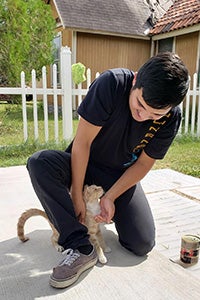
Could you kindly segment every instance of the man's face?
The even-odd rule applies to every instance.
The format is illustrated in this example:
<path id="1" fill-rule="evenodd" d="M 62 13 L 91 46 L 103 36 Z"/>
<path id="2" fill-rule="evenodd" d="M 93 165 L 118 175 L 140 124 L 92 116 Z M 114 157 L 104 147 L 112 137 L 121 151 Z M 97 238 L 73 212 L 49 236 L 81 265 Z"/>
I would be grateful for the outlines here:
<path id="1" fill-rule="evenodd" d="M 129 98 L 129 104 L 132 116 L 136 121 L 141 122 L 151 119 L 154 120 L 158 120 L 168 113 L 170 111 L 171 107 L 166 108 L 162 109 L 156 109 L 151 107 L 146 104 L 142 96 L 142 88 L 139 89 L 137 88 L 133 90 L 132 89 Z"/>

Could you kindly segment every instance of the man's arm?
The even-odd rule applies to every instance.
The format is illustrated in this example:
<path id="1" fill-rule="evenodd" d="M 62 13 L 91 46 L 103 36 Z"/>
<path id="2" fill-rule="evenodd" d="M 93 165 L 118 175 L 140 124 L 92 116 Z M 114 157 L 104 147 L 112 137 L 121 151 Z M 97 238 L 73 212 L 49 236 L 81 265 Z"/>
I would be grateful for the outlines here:
<path id="1" fill-rule="evenodd" d="M 147 174 L 152 167 L 156 160 L 150 157 L 143 151 L 138 159 L 135 164 L 128 168 L 124 173 L 115 183 L 105 194 L 101 199 L 100 206 L 101 204 L 101 213 L 94 218 L 98 222 L 105 222 L 110 223 L 110 222 L 114 215 L 115 209 L 114 205 L 114 201 L 122 194 L 137 183 L 138 182 Z"/>
<path id="2" fill-rule="evenodd" d="M 102 127 L 96 126 L 88 122 L 81 117 L 78 126 L 76 135 L 73 143 L 71 160 L 72 166 L 72 199 L 77 217 L 78 217 L 80 222 L 84 223 L 85 213 L 85 206 L 82 195 L 83 187 L 84 180 L 87 166 L 89 157 L 91 144 L 94 139 Z"/>

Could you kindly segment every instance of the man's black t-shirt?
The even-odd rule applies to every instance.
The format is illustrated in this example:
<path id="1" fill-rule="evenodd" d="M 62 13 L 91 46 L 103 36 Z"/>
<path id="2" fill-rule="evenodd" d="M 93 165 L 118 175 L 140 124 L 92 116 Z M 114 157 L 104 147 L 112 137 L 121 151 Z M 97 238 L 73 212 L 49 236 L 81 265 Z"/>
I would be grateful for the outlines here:
<path id="1" fill-rule="evenodd" d="M 169 114 L 157 121 L 149 120 L 143 122 L 139 122 L 133 119 L 129 106 L 129 96 L 134 76 L 133 72 L 127 69 L 111 69 L 103 73 L 92 83 L 86 96 L 79 107 L 78 112 L 81 117 L 93 124 L 102 127 L 100 131 L 94 140 L 91 146 L 90 159 L 92 163 L 114 169 L 123 170 L 135 162 L 143 149 L 151 157 L 157 159 L 162 159 L 166 153 L 176 134 L 180 125 L 181 115 L 179 106 L 171 109 Z"/>

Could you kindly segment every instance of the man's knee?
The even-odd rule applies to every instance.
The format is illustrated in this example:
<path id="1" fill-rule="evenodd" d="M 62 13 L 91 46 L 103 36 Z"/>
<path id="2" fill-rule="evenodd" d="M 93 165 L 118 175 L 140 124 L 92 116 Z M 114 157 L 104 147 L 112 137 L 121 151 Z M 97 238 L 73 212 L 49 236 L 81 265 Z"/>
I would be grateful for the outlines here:
<path id="1" fill-rule="evenodd" d="M 36 152 L 30 157 L 28 158 L 26 166 L 28 170 L 30 175 L 34 175 L 35 174 L 36 176 L 38 170 L 39 171 L 40 171 L 40 167 L 42 163 L 41 154 L 41 153 L 45 155 L 45 152 L 49 151 L 47 150 L 39 150 L 41 151 Z"/>
<path id="2" fill-rule="evenodd" d="M 155 239 L 148 239 L 150 240 L 142 241 L 141 240 L 139 241 L 134 240 L 131 242 L 126 242 L 119 240 L 122 246 L 133 253 L 138 256 L 144 256 L 150 252 L 153 248 L 155 245 Z"/>

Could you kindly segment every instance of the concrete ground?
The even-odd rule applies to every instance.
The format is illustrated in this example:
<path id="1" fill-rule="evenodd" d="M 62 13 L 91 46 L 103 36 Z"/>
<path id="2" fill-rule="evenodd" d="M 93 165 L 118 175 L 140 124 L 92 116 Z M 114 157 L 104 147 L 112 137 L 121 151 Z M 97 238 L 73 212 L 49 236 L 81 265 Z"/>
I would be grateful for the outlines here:
<path id="1" fill-rule="evenodd" d="M 48 281 L 51 270 L 62 258 L 62 254 L 56 252 L 50 243 L 51 230 L 47 221 L 40 217 L 35 217 L 27 221 L 25 230 L 31 240 L 26 243 L 21 243 L 16 236 L 16 226 L 18 218 L 23 211 L 32 207 L 40 207 L 39 202 L 33 191 L 25 166 L 16 166 L 18 167 L 0 168 L 0 300 L 62 299 L 87 300 L 99 299 L 104 300 L 166 300 L 186 300 L 199 300 L 200 292 L 199 278 L 200 274 L 200 262 L 195 265 L 188 267 L 180 265 L 179 255 L 182 235 L 187 234 L 200 234 L 200 224 L 199 220 L 200 210 L 200 179 L 185 175 L 168 169 L 151 171 L 142 182 L 143 187 L 145 191 L 154 215 L 157 232 L 155 249 L 146 257 L 138 257 L 131 254 L 119 245 L 113 223 L 103 227 L 104 236 L 112 252 L 107 254 L 108 262 L 104 267 L 98 264 L 92 269 L 82 274 L 77 283 L 66 289 L 58 290 L 49 286 Z"/>

